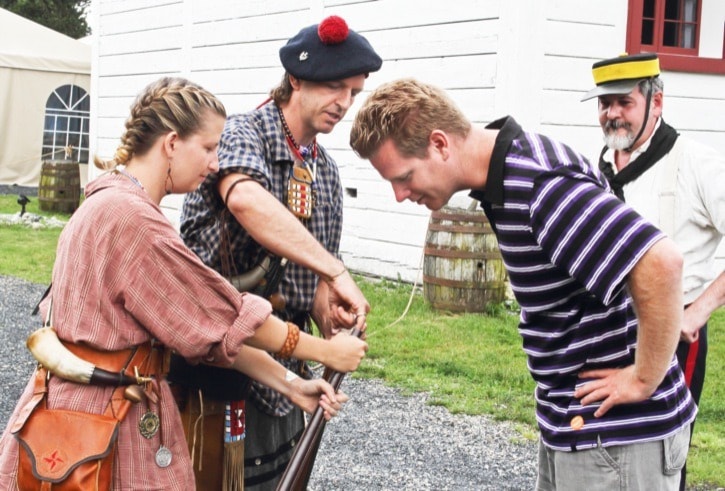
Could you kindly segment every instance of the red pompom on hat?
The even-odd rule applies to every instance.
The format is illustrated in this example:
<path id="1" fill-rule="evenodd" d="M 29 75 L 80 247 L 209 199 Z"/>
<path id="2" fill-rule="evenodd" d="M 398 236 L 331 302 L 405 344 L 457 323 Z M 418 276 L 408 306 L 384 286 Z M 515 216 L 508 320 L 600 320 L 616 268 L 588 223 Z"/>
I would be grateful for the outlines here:
<path id="1" fill-rule="evenodd" d="M 347 39 L 349 32 L 348 26 L 345 20 L 338 16 L 333 15 L 326 18 L 318 25 L 318 36 L 323 43 L 327 45 L 334 45 L 342 43 Z"/>

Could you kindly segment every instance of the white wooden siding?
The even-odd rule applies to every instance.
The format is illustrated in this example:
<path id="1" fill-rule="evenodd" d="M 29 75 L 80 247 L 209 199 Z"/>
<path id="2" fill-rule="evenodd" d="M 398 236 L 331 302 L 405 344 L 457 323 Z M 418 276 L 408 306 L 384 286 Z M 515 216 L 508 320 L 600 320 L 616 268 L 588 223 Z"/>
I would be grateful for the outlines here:
<path id="1" fill-rule="evenodd" d="M 486 123 L 509 113 L 528 129 L 546 133 L 562 140 L 594 159 L 602 146 L 595 101 L 580 102 L 581 95 L 591 87 L 591 63 L 624 52 L 628 0 L 589 0 L 583 9 L 581 0 L 461 0 L 445 2 L 399 0 L 94 0 L 98 29 L 93 59 L 91 150 L 103 157 L 112 157 L 133 97 L 148 83 L 164 75 L 182 75 L 196 81 L 219 96 L 230 113 L 250 110 L 266 99 L 269 90 L 279 82 L 283 72 L 278 59 L 278 49 L 301 28 L 332 14 L 342 15 L 354 29 L 366 36 L 385 61 L 381 71 L 370 75 L 365 90 L 332 134 L 319 137 L 338 162 L 345 191 L 345 222 L 340 253 L 352 270 L 413 282 L 418 276 L 430 212 L 412 203 L 396 204 L 390 185 L 381 180 L 369 164 L 357 158 L 348 145 L 351 120 L 372 87 L 408 75 L 444 87 L 474 123 Z M 687 135 L 725 151 L 725 85 L 723 76 L 664 72 L 666 92 L 665 119 Z M 719 0 L 704 0 L 702 29 L 708 38 L 701 43 L 702 56 L 717 56 L 722 47 L 725 4 Z M 177 224 L 182 197 L 166 197 L 162 204 L 169 218 Z M 459 206 L 467 206 L 470 200 L 462 192 L 452 200 Z"/>

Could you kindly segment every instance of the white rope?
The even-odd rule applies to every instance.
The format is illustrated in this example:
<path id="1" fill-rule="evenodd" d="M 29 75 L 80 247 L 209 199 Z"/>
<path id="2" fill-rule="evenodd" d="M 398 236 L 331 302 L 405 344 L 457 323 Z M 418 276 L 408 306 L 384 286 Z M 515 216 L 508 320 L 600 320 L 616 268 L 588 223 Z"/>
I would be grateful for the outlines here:
<path id="1" fill-rule="evenodd" d="M 396 320 L 372 333 L 366 334 L 366 338 L 370 337 L 385 329 L 389 328 L 395 325 L 399 322 L 403 320 L 409 311 L 413 301 L 416 290 L 422 271 L 425 254 L 425 247 L 422 250 L 418 268 L 416 276 L 414 282 L 412 286 L 411 293 L 407 304 L 403 312 Z"/>

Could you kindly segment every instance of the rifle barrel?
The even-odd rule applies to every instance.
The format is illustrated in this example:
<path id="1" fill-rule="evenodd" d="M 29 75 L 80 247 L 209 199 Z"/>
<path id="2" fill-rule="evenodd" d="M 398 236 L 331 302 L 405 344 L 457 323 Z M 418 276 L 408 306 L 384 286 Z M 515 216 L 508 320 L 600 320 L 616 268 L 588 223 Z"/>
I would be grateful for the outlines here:
<path id="1" fill-rule="evenodd" d="M 276 491 L 305 491 L 309 480 L 322 437 L 326 423 L 324 416 L 324 410 L 318 406 L 303 433 L 296 447 L 285 471 L 277 486 Z M 331 371 L 326 378 L 336 393 L 345 377 L 345 372 Z M 358 337 L 361 335 L 361 331 L 356 327 L 351 334 Z"/>

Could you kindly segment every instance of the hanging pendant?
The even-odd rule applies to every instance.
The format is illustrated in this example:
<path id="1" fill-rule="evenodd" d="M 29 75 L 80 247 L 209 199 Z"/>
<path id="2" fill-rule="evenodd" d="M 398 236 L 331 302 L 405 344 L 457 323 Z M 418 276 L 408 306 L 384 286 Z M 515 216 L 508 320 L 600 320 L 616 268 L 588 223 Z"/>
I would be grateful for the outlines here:
<path id="1" fill-rule="evenodd" d="M 313 178 L 308 169 L 295 165 L 288 182 L 287 201 L 289 210 L 296 216 L 300 218 L 307 219 L 311 218 L 314 201 L 313 198 Z"/>
<path id="2" fill-rule="evenodd" d="M 161 468 L 165 468 L 169 466 L 172 460 L 172 455 L 171 451 L 167 448 L 165 446 L 161 445 L 157 451 L 155 457 L 155 461 L 157 465 Z"/>
<path id="3" fill-rule="evenodd" d="M 152 438 L 158 431 L 160 426 L 160 420 L 158 416 L 154 412 L 149 411 L 142 416 L 139 422 L 139 430 L 142 436 L 148 439 Z"/>

